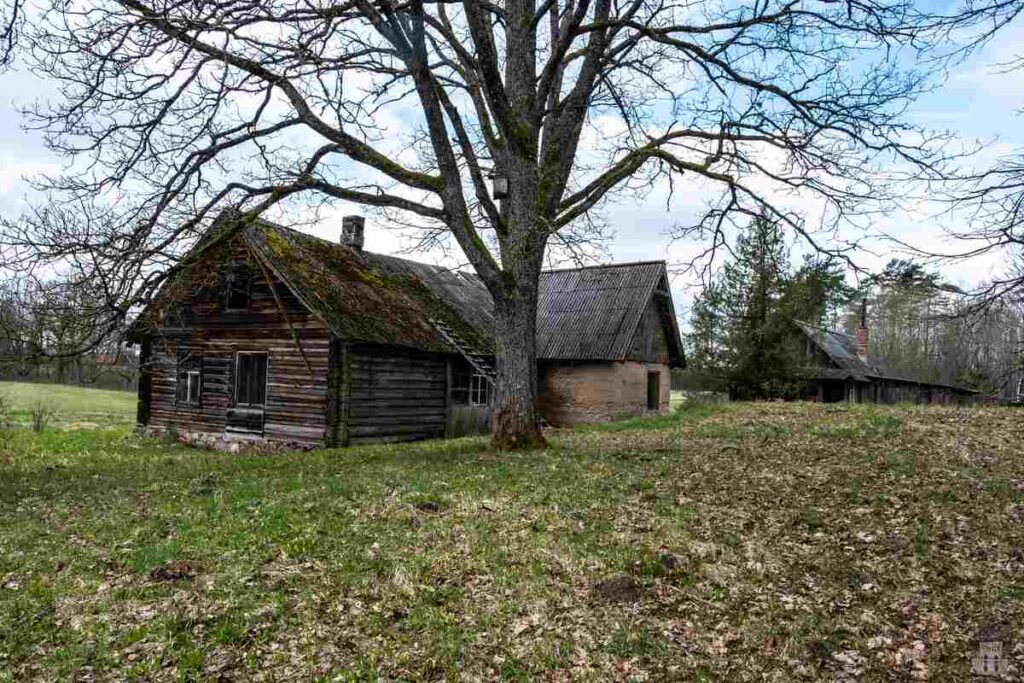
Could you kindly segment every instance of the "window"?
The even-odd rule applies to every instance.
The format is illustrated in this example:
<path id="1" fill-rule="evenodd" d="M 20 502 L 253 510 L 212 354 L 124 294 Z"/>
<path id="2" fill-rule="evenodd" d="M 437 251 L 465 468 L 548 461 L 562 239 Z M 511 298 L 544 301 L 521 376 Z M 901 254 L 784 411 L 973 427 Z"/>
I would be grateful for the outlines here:
<path id="1" fill-rule="evenodd" d="M 236 359 L 235 396 L 235 406 L 261 407 L 265 404 L 266 389 L 267 353 L 239 352 Z"/>
<path id="2" fill-rule="evenodd" d="M 470 404 L 475 405 L 487 405 L 489 402 L 489 389 L 490 383 L 484 375 L 475 372 L 471 375 L 470 394 Z"/>
<path id="3" fill-rule="evenodd" d="M 202 384 L 202 356 L 189 350 L 179 350 L 177 361 L 177 372 L 176 403 L 180 405 L 199 406 L 201 402 Z"/>
<path id="4" fill-rule="evenodd" d="M 647 374 L 647 410 L 658 410 L 660 407 L 660 373 L 656 372 L 651 372 Z"/>
<path id="5" fill-rule="evenodd" d="M 226 310 L 235 310 L 242 311 L 248 308 L 250 296 L 251 274 L 248 265 L 243 262 L 232 263 L 232 268 L 228 277 L 227 290 Z"/>
<path id="6" fill-rule="evenodd" d="M 183 327 L 181 312 L 177 305 L 171 305 L 163 312 L 163 325 L 167 327 Z"/>
<path id="7" fill-rule="evenodd" d="M 453 370 L 452 383 L 452 402 L 457 405 L 470 405 L 481 406 L 489 404 L 490 383 L 485 376 L 470 367 L 457 367 Z"/>

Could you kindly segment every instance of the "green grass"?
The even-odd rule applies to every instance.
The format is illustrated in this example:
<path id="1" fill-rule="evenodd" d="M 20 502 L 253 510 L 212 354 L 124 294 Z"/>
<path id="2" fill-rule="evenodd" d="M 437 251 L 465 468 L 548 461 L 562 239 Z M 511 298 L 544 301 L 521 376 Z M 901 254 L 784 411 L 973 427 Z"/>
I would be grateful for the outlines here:
<path id="1" fill-rule="evenodd" d="M 1024 624 L 1019 548 L 1024 547 L 1024 461 L 1019 440 L 1024 413 L 1005 409 L 901 408 L 731 403 L 600 428 L 552 431 L 547 452 L 494 454 L 480 438 L 275 455 L 212 453 L 133 436 L 128 427 L 20 433 L 0 459 L 0 680 L 406 680 L 828 680 L 849 678 L 853 651 L 863 680 L 903 679 L 916 665 L 935 680 L 967 681 L 971 640 L 985 623 Z"/>
<path id="2" fill-rule="evenodd" d="M 63 385 L 9 382 L 0 382 L 0 396 L 6 400 L 15 423 L 26 424 L 30 421 L 30 412 L 36 405 L 43 404 L 53 411 L 52 423 L 57 426 L 72 427 L 109 426 L 134 423 L 136 407 L 136 394 L 131 392 L 97 389 Z"/>

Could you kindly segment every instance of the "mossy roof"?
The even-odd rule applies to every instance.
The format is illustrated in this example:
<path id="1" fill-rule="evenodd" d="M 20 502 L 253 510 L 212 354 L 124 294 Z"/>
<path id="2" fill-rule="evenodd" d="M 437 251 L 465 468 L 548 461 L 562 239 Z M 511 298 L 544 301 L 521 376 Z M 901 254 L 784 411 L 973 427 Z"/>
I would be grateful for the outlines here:
<path id="1" fill-rule="evenodd" d="M 437 352 L 456 351 L 439 332 L 433 321 L 440 322 L 476 352 L 493 354 L 493 299 L 481 280 L 473 274 L 360 250 L 312 236 L 260 218 L 236 234 L 293 292 L 297 298 L 340 337 L 352 341 L 402 346 Z M 541 277 L 538 316 L 538 357 L 542 359 L 623 360 L 628 356 L 629 344 L 655 288 L 666 283 L 665 263 L 659 261 L 544 272 Z M 667 328 L 675 355 L 682 357 L 678 329 L 673 315 Z M 171 287 L 166 287 L 157 299 L 166 302 Z M 196 263 L 206 262 L 208 255 L 200 254 Z M 178 279 L 192 277 L 183 271 Z M 198 270 L 214 270 L 208 265 Z"/>
<path id="2" fill-rule="evenodd" d="M 339 337 L 355 341 L 403 346 L 430 351 L 449 352 L 453 350 L 431 321 L 439 321 L 479 352 L 493 352 L 490 315 L 491 297 L 479 281 L 457 272 L 355 249 L 327 241 L 260 219 L 244 230 L 245 240 L 291 288 L 299 299 L 315 314 L 324 320 Z"/>

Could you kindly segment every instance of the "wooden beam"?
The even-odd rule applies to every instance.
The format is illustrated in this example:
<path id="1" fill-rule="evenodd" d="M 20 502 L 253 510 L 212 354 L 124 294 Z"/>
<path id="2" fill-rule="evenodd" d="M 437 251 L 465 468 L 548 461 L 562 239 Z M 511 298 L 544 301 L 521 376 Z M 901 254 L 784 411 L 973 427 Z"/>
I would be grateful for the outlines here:
<path id="1" fill-rule="evenodd" d="M 266 280 L 271 293 L 278 308 L 286 323 L 291 336 L 302 358 L 305 363 L 311 377 L 315 376 L 312 366 L 301 344 L 301 341 L 275 288 L 273 279 L 268 272 L 261 259 L 255 251 L 246 245 L 250 257 L 257 262 L 263 275 Z"/>
<path id="2" fill-rule="evenodd" d="M 339 428 L 338 439 L 338 445 L 348 447 L 351 433 L 350 416 L 352 379 L 352 356 L 349 344 L 345 341 L 340 341 L 340 358 L 339 411 L 338 424 Z"/>
<path id="3" fill-rule="evenodd" d="M 340 427 L 341 397 L 341 375 L 342 371 L 341 362 L 341 340 L 332 334 L 329 346 L 328 357 L 328 396 L 326 428 L 324 437 L 325 443 L 328 447 L 333 447 L 338 445 Z"/>
<path id="4" fill-rule="evenodd" d="M 445 434 L 446 438 L 451 437 L 452 427 L 452 386 L 453 374 L 452 359 L 449 355 L 445 360 L 446 370 L 445 405 Z"/>
<path id="5" fill-rule="evenodd" d="M 139 360 L 138 398 L 137 407 L 137 427 L 147 426 L 150 420 L 152 389 L 152 371 L 151 367 L 152 343 L 150 335 L 142 339 Z"/>

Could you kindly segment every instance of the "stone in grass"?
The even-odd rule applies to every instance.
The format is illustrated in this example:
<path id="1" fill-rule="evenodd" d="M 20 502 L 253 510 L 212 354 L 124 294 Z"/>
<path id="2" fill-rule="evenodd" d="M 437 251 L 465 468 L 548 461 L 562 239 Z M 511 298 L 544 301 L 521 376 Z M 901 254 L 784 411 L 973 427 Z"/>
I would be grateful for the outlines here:
<path id="1" fill-rule="evenodd" d="M 156 567 L 149 572 L 149 578 L 155 581 L 167 582 L 183 580 L 192 580 L 201 571 L 201 564 L 188 560 L 175 560 L 167 562 L 163 565 Z"/>
<path id="2" fill-rule="evenodd" d="M 633 576 L 626 574 L 617 574 L 595 583 L 593 588 L 596 593 L 606 600 L 618 602 L 636 602 L 642 595 L 642 585 Z"/>

